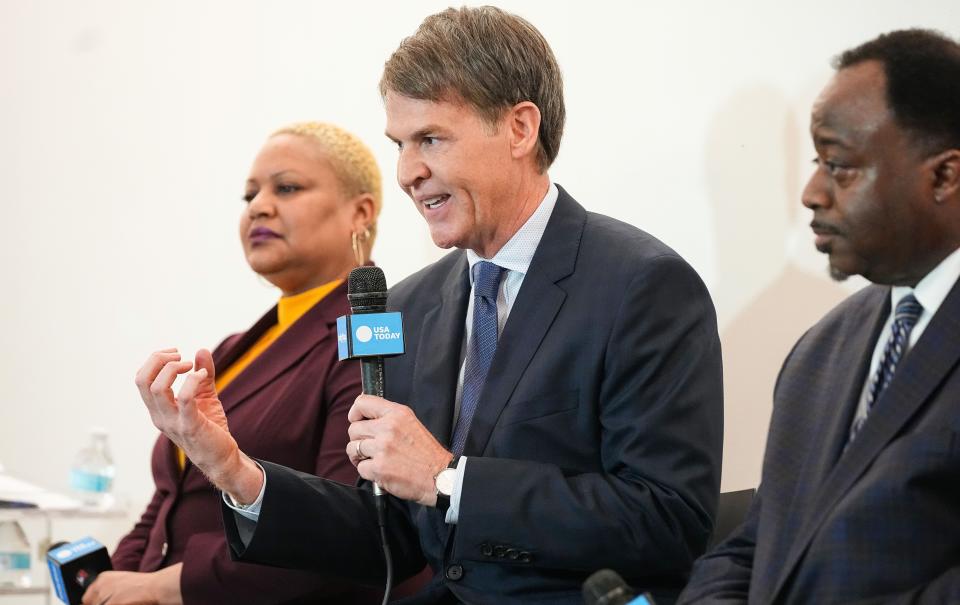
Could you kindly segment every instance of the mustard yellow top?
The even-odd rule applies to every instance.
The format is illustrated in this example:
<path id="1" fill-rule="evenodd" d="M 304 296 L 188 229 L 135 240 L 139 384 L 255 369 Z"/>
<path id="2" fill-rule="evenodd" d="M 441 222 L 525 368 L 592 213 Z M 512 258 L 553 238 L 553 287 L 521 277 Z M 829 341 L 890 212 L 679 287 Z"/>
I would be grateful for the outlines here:
<path id="1" fill-rule="evenodd" d="M 223 372 L 218 374 L 215 382 L 217 391 L 221 392 L 245 369 L 258 357 L 291 326 L 310 309 L 341 284 L 343 280 L 336 280 L 295 295 L 280 298 L 277 307 L 277 323 L 264 332 L 262 336 L 240 357 Z"/>
<path id="2" fill-rule="evenodd" d="M 339 279 L 295 295 L 280 298 L 277 305 L 277 323 L 264 332 L 258 340 L 241 356 L 223 372 L 216 375 L 215 384 L 217 392 L 221 392 L 245 369 L 302 316 L 341 284 L 343 280 Z M 185 466 L 186 460 L 184 452 L 177 447 L 178 460 L 181 471 Z"/>

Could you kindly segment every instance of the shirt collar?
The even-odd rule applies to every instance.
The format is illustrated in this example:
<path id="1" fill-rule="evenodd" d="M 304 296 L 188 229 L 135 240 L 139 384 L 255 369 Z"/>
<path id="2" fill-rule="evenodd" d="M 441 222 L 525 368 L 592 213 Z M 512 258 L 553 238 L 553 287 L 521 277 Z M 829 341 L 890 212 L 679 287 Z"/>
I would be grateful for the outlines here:
<path id="1" fill-rule="evenodd" d="M 895 309 L 900 300 L 911 292 L 923 307 L 924 313 L 935 314 L 939 307 L 943 302 L 956 282 L 960 279 L 960 249 L 957 249 L 943 260 L 932 270 L 918 282 L 915 288 L 904 286 L 893 287 L 891 291 L 891 309 Z"/>
<path id="2" fill-rule="evenodd" d="M 549 219 L 557 201 L 559 193 L 556 185 L 551 183 L 545 196 L 535 211 L 520 228 L 496 254 L 493 258 L 485 259 L 469 248 L 467 254 L 470 270 L 470 283 L 473 284 L 473 268 L 478 262 L 486 260 L 510 271 L 514 271 L 525 275 L 545 230 Z"/>

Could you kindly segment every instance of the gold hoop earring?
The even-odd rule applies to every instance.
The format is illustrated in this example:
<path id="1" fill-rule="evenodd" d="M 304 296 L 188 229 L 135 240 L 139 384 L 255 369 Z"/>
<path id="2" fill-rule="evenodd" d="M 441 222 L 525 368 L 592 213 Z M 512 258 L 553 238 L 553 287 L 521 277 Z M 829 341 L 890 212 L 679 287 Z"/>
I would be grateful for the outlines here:
<path id="1" fill-rule="evenodd" d="M 365 256 L 362 245 L 369 239 L 370 233 L 368 228 L 365 228 L 362 234 L 355 231 L 351 233 L 352 247 L 357 266 L 363 266 L 365 263 Z"/>

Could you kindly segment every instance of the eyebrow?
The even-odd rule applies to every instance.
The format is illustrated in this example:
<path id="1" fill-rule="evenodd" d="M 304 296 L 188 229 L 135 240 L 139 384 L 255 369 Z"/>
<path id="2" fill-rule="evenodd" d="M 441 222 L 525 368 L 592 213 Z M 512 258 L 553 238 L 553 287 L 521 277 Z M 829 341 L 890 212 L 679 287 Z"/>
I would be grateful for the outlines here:
<path id="1" fill-rule="evenodd" d="M 284 176 L 284 175 L 291 174 L 299 176 L 299 173 L 295 170 L 290 169 L 286 169 L 270 174 L 267 180 L 272 181 Z M 252 178 L 248 178 L 246 182 L 248 184 L 255 184 L 259 182 L 256 179 Z"/>
<path id="2" fill-rule="evenodd" d="M 447 131 L 442 127 L 438 125 L 431 124 L 417 130 L 410 135 L 410 139 L 413 140 L 423 138 L 431 134 L 443 134 Z M 399 140 L 386 131 L 384 133 L 387 138 L 394 142 L 399 142 Z"/>
<path id="3" fill-rule="evenodd" d="M 835 146 L 847 149 L 851 149 L 851 145 L 839 137 L 831 135 L 824 135 L 814 135 L 814 143 L 819 146 Z"/>

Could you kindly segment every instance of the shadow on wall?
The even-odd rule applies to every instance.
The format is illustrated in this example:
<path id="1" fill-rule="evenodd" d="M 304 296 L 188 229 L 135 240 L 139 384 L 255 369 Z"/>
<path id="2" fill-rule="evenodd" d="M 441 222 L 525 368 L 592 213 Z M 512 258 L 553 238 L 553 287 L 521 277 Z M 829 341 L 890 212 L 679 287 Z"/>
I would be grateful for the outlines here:
<path id="1" fill-rule="evenodd" d="M 719 316 L 724 366 L 725 429 L 722 490 L 752 488 L 759 484 L 764 446 L 772 407 L 773 387 L 781 364 L 798 338 L 849 292 L 828 278 L 824 258 L 822 274 L 809 273 L 787 255 L 788 243 L 800 222 L 807 223 L 809 211 L 801 206 L 800 195 L 806 174 L 798 175 L 803 134 L 787 99 L 778 91 L 765 85 L 746 89 L 730 99 L 715 116 L 709 132 L 706 153 L 707 190 L 716 213 L 718 282 L 715 293 Z M 813 245 L 808 230 L 807 245 Z"/>

